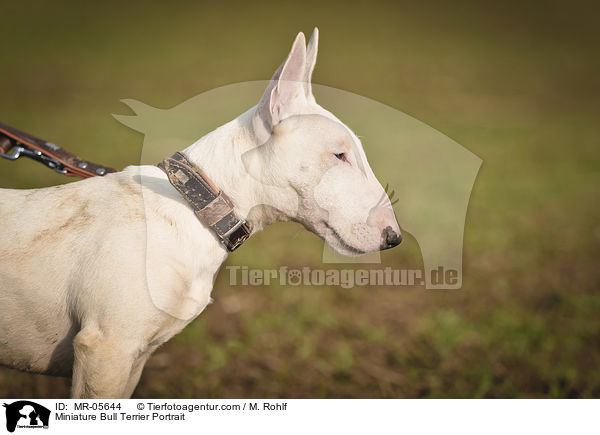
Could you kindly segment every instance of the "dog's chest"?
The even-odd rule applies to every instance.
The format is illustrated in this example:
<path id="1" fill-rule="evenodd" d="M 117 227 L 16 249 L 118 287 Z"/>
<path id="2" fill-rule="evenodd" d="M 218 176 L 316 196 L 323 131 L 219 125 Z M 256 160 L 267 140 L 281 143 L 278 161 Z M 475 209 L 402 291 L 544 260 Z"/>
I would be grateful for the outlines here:
<path id="1" fill-rule="evenodd" d="M 227 254 L 212 234 L 198 222 L 193 213 L 179 216 L 173 215 L 172 218 L 176 225 L 172 226 L 159 218 L 148 221 L 148 234 L 146 256 L 146 269 L 148 288 L 152 301 L 157 308 L 178 319 L 185 320 L 192 319 L 199 315 L 211 301 L 211 294 L 216 276 Z"/>

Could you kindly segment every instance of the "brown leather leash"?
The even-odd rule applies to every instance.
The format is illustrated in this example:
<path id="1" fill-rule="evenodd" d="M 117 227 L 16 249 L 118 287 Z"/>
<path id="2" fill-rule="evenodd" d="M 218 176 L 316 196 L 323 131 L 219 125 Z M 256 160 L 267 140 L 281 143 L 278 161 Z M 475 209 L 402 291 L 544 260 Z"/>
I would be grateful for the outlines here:
<path id="1" fill-rule="evenodd" d="M 157 165 L 167 174 L 170 182 L 189 204 L 200 221 L 213 231 L 227 250 L 231 252 L 238 248 L 251 234 L 251 229 L 245 220 L 237 218 L 231 200 L 197 167 L 181 153 L 177 153 Z M 65 175 L 85 178 L 117 172 L 115 169 L 89 162 L 74 155 L 54 144 L 35 137 L 4 124 L 0 123 L 0 157 L 15 161 L 21 157 L 27 157 L 37 161 L 58 172 Z"/>
<path id="2" fill-rule="evenodd" d="M 0 123 L 0 156 L 9 160 L 16 160 L 21 157 L 28 157 L 43 164 L 61 174 L 68 176 L 87 178 L 95 176 L 102 176 L 110 173 L 117 172 L 115 169 L 101 165 L 96 164 L 78 157 L 66 151 L 60 147 L 52 143 L 30 135 L 10 126 Z"/>

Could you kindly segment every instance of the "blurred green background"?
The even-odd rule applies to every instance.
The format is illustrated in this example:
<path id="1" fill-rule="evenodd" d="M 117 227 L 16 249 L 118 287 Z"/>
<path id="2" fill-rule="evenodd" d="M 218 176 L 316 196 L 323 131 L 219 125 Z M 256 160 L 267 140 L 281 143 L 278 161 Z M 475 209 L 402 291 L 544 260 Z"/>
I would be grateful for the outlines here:
<path id="1" fill-rule="evenodd" d="M 133 397 L 600 397 L 600 255 L 598 114 L 599 104 L 598 8 L 591 2 L 448 2 L 225 2 L 0 2 L 0 121 L 59 144 L 83 157 L 119 168 L 139 162 L 143 137 L 112 119 L 111 113 L 131 113 L 118 100 L 130 97 L 166 109 L 202 92 L 234 82 L 268 79 L 287 53 L 297 31 L 321 30 L 320 55 L 313 81 L 369 97 L 403 111 L 442 132 L 484 159 L 469 205 L 465 232 L 463 289 L 456 291 L 428 291 L 420 287 L 342 289 L 337 287 L 229 287 L 227 270 L 219 274 L 213 293 L 215 304 L 151 358 Z M 286 222 L 257 234 L 226 263 L 261 268 L 320 266 L 323 242 L 297 225 Z M 63 397 L 69 394 L 69 380 L 21 373 L 1 368 L 0 397 Z M 0 160 L 0 187 L 31 188 L 73 181 L 55 174 L 36 163 L 23 160 L 15 164 Z M 418 243 L 408 235 L 401 247 L 383 253 L 384 259 L 406 268 L 421 267 Z"/>

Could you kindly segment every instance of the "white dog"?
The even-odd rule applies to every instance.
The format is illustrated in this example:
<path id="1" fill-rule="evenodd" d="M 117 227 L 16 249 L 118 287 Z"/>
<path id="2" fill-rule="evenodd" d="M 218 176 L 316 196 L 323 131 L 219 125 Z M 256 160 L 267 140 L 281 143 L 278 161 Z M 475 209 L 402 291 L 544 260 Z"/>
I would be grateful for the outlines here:
<path id="1" fill-rule="evenodd" d="M 131 166 L 117 173 L 50 188 L 31 190 L 0 190 L 0 363 L 19 370 L 72 377 L 72 397 L 128 397 L 133 393 L 147 359 L 162 344 L 180 331 L 208 305 L 215 276 L 228 252 L 209 229 L 201 223 L 161 169 L 153 166 Z M 258 105 L 232 121 L 203 137 L 182 153 L 199 168 L 231 199 L 238 217 L 247 220 L 253 233 L 276 221 L 295 220 L 318 235 L 340 253 L 352 255 L 389 248 L 401 242 L 400 231 L 387 196 L 368 165 L 359 139 L 333 115 L 317 104 L 311 91 L 311 77 L 317 57 L 318 33 L 316 29 L 307 47 L 303 33 L 299 33 L 285 62 L 278 68 Z"/>

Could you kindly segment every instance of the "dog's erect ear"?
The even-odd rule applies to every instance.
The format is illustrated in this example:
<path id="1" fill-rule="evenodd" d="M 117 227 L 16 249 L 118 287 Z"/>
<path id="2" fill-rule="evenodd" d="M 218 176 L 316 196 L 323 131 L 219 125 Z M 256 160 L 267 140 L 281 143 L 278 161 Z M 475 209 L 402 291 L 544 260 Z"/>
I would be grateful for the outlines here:
<path id="1" fill-rule="evenodd" d="M 312 35 L 307 47 L 306 63 L 305 74 L 304 80 L 306 84 L 306 92 L 307 98 L 314 100 L 314 97 L 312 93 L 312 85 L 311 87 L 312 75 L 316 64 L 318 49 L 318 45 L 319 33 L 318 28 L 315 27 Z"/>
<path id="2" fill-rule="evenodd" d="M 295 113 L 298 106 L 306 102 L 306 70 L 307 64 L 306 43 L 304 35 L 301 31 L 297 36 L 286 59 L 275 72 L 257 107 L 256 114 L 253 120 L 253 125 L 256 133 L 260 140 L 265 140 L 270 136 L 273 127 L 283 119 Z"/>
<path id="3" fill-rule="evenodd" d="M 270 105 L 270 112 L 273 126 L 277 124 L 283 119 L 293 113 L 293 106 L 298 103 L 297 99 L 302 99 L 305 95 L 304 91 L 305 87 L 306 51 L 306 43 L 304 35 L 301 31 L 295 40 L 289 55 L 284 64 L 276 85 L 271 92 Z"/>

